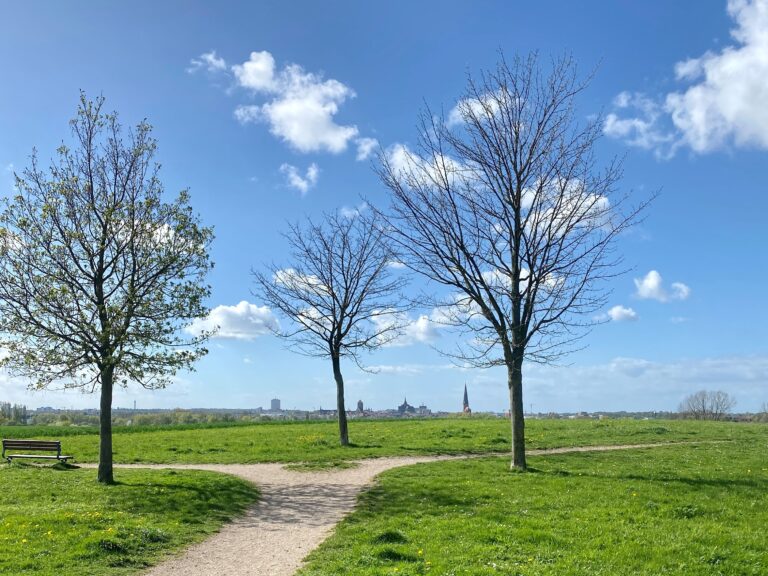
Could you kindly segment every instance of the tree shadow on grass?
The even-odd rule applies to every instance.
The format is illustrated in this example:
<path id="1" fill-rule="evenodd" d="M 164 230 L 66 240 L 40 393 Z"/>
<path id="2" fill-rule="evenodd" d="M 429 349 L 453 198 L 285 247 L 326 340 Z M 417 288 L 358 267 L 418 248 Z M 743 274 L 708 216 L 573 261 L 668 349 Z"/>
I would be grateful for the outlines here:
<path id="1" fill-rule="evenodd" d="M 257 505 L 249 509 L 248 514 L 234 521 L 239 525 L 250 526 L 258 525 L 265 530 L 280 530 L 298 524 L 309 526 L 326 526 L 334 524 L 356 505 L 359 487 L 342 484 L 300 484 L 283 486 L 270 486 L 264 493 Z"/>
<path id="2" fill-rule="evenodd" d="M 61 461 L 52 464 L 48 461 L 20 460 L 16 459 L 11 462 L 7 462 L 9 467 L 20 469 L 36 469 L 43 470 L 66 471 L 78 470 L 82 468 L 74 464 Z"/>
<path id="3" fill-rule="evenodd" d="M 562 477 L 578 477 L 582 479 L 591 478 L 607 480 L 626 480 L 656 483 L 678 483 L 698 488 L 703 487 L 730 488 L 738 486 L 742 487 L 760 489 L 768 489 L 768 482 L 757 478 L 706 478 L 660 474 L 656 475 L 652 474 L 625 473 L 613 474 L 606 474 L 581 470 L 577 473 L 561 469 L 540 471 L 543 475 Z"/>
<path id="4" fill-rule="evenodd" d="M 172 515 L 181 516 L 184 522 L 196 523 L 213 518 L 225 520 L 241 513 L 258 500 L 259 492 L 255 486 L 241 482 L 233 482 L 223 485 L 217 482 L 198 483 L 137 481 L 129 479 L 119 479 L 112 485 L 121 488 L 120 492 L 107 495 L 108 500 L 113 501 L 119 509 L 138 515 Z"/>

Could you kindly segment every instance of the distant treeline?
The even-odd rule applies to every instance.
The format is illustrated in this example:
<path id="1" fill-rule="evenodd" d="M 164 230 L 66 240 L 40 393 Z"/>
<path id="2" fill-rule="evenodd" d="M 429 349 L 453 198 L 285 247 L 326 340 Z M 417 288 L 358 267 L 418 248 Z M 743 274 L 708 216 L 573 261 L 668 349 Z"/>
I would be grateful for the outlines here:
<path id="1" fill-rule="evenodd" d="M 249 422 L 269 420 L 269 416 L 261 416 L 257 414 L 247 414 L 208 412 L 200 412 L 179 409 L 159 412 L 133 413 L 114 413 L 112 420 L 114 426 L 157 426 Z M 96 426 L 99 422 L 99 414 L 94 412 L 70 411 L 58 411 L 54 412 L 33 413 L 29 423 L 34 425 L 83 426 Z"/>
<path id="2" fill-rule="evenodd" d="M 12 425 L 27 424 L 28 412 L 26 405 L 16 404 L 12 404 L 8 402 L 0 402 L 0 424 L 7 425 Z"/>

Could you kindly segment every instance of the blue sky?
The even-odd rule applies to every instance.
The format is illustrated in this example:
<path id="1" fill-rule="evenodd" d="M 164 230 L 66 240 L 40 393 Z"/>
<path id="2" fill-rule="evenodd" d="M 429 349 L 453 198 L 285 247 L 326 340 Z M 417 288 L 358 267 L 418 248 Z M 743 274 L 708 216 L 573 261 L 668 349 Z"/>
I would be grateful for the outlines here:
<path id="1" fill-rule="evenodd" d="M 295 355 L 266 331 L 272 313 L 253 297 L 250 270 L 270 261 L 285 262 L 284 222 L 360 205 L 362 195 L 378 204 L 387 197 L 365 154 L 375 140 L 384 150 L 414 142 L 416 117 L 423 104 L 450 112 L 465 85 L 466 75 L 494 66 L 500 50 L 509 55 L 537 50 L 544 57 L 570 52 L 585 75 L 594 70 L 594 80 L 577 101 L 582 118 L 605 113 L 605 136 L 598 148 L 599 160 L 626 155 L 623 188 L 641 196 L 661 189 L 642 226 L 621 238 L 619 247 L 632 271 L 613 282 L 607 319 L 584 340 L 588 348 L 571 356 L 563 368 L 526 365 L 526 410 L 674 410 L 684 395 L 703 388 L 725 390 L 737 396 L 737 411 L 757 410 L 768 398 L 768 312 L 764 302 L 768 257 L 766 174 L 768 136 L 768 0 L 717 2 L 463 2 L 442 0 L 433 2 L 259 2 L 5 3 L 0 10 L 0 193 L 12 193 L 12 171 L 23 169 L 34 146 L 45 160 L 68 135 L 67 120 L 73 115 L 81 88 L 91 97 L 102 93 L 127 125 L 146 118 L 154 125 L 166 192 L 189 188 L 194 206 L 216 233 L 210 322 L 222 328 L 196 373 L 179 375 L 176 384 L 163 391 L 124 390 L 114 404 L 150 407 L 257 407 L 278 395 L 286 408 L 332 407 L 335 394 L 329 362 Z M 504 371 L 459 370 L 432 347 L 451 349 L 453 337 L 415 314 L 406 339 L 367 358 L 380 372 L 371 375 L 346 365 L 348 406 L 360 399 L 373 408 L 394 407 L 406 394 L 411 404 L 424 402 L 434 409 L 458 410 L 465 381 L 476 410 L 502 410 L 508 405 Z M 23 382 L 1 376 L 0 398 L 30 405 L 97 407 L 97 397 L 76 393 L 26 393 Z"/>

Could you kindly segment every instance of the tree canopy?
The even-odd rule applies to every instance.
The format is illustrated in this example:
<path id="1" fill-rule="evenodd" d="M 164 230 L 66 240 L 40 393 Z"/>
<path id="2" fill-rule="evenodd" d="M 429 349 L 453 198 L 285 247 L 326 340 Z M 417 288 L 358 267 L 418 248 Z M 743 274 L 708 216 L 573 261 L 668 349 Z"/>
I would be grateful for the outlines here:
<path id="1" fill-rule="evenodd" d="M 202 226 L 191 208 L 187 191 L 182 191 L 172 202 L 165 202 L 155 155 L 157 146 L 148 123 L 142 121 L 133 130 L 124 131 L 116 114 L 103 112 L 103 97 L 91 102 L 82 94 L 76 117 L 70 122 L 74 143 L 61 145 L 47 172 L 40 165 L 36 151 L 32 155 L 31 166 L 15 177 L 17 194 L 7 202 L 0 218 L 0 345 L 8 352 L 1 363 L 13 373 L 30 379 L 33 387 L 81 387 L 91 391 L 102 389 L 101 418 L 109 417 L 113 385 L 138 384 L 147 388 L 163 388 L 179 369 L 191 369 L 195 360 L 207 353 L 203 345 L 208 333 L 189 337 L 180 330 L 192 320 L 208 313 L 204 301 L 210 292 L 204 278 L 212 265 L 207 252 L 213 236 L 212 229 Z M 102 426 L 102 435 L 110 439 L 109 450 L 104 444 L 99 478 L 111 482 L 111 431 Z"/>

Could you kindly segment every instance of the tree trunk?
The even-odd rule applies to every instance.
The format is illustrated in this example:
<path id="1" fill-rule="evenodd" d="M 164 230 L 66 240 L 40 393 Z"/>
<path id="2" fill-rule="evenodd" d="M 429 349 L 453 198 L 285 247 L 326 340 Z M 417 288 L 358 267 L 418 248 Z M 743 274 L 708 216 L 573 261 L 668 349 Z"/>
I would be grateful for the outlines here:
<path id="1" fill-rule="evenodd" d="M 100 422 L 100 442 L 98 472 L 98 481 L 107 484 L 114 484 L 113 469 L 112 430 L 111 413 L 113 386 L 113 369 L 109 368 L 102 371 L 101 376 Z"/>
<path id="2" fill-rule="evenodd" d="M 346 412 L 344 394 L 344 383 L 342 374 L 340 368 L 340 358 L 338 354 L 333 354 L 332 359 L 334 376 L 337 388 L 337 406 L 340 444 L 347 447 L 349 444 L 348 429 Z"/>
<path id="3" fill-rule="evenodd" d="M 525 471 L 527 467 L 525 449 L 525 428 L 523 404 L 522 373 L 523 357 L 513 352 L 511 360 L 507 365 L 508 373 L 508 382 L 510 402 L 510 412 L 512 439 L 512 454 L 511 469 L 516 470 Z"/>

